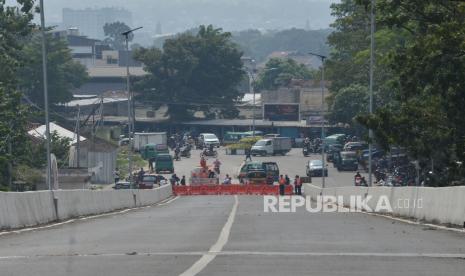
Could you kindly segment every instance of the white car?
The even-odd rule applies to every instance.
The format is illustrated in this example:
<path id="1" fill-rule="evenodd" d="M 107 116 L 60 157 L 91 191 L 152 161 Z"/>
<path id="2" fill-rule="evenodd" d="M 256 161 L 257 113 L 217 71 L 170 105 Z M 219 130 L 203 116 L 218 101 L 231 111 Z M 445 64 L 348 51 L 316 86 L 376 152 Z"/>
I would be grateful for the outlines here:
<path id="1" fill-rule="evenodd" d="M 199 136 L 199 141 L 200 141 L 208 147 L 210 145 L 215 145 L 213 146 L 218 147 L 220 146 L 220 142 L 218 138 L 215 134 L 209 133 L 201 133 Z"/>

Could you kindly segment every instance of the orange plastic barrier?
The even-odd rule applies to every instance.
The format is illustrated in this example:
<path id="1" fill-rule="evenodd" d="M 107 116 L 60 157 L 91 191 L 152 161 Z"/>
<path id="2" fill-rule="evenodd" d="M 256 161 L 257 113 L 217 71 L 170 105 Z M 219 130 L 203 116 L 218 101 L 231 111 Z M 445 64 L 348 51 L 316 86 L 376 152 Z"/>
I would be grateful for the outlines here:
<path id="1" fill-rule="evenodd" d="M 263 195 L 264 187 L 263 185 L 248 185 L 248 188 L 247 193 L 251 195 Z"/>
<path id="2" fill-rule="evenodd" d="M 189 186 L 189 195 L 201 195 L 202 193 L 202 186 Z"/>
<path id="3" fill-rule="evenodd" d="M 279 195 L 279 186 L 270 185 L 266 185 L 263 190 L 263 194 L 266 195 Z"/>
<path id="4" fill-rule="evenodd" d="M 232 184 L 230 185 L 209 185 L 187 186 L 173 186 L 173 193 L 178 196 L 195 195 L 279 195 L 279 186 L 275 185 L 250 185 Z M 285 188 L 285 195 L 293 195 L 293 186 L 287 185 Z"/>
<path id="5" fill-rule="evenodd" d="M 201 185 L 201 191 L 202 195 L 218 195 L 220 191 L 220 187 L 222 187 L 218 185 L 214 186 L 207 186 L 203 185 L 202 187 Z"/>
<path id="6" fill-rule="evenodd" d="M 173 193 L 177 196 L 185 196 L 190 194 L 189 188 L 191 187 L 187 186 L 173 186 Z"/>
<path id="7" fill-rule="evenodd" d="M 293 195 L 293 186 L 289 185 L 286 185 L 285 188 L 285 195 Z"/>

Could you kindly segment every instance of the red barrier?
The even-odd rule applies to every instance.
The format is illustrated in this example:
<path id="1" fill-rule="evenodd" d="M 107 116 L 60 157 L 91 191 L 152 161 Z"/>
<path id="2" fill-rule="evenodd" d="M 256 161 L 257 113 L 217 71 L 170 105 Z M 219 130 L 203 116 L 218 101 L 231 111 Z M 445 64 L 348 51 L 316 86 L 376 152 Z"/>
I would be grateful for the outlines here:
<path id="1" fill-rule="evenodd" d="M 202 186 L 188 186 L 190 187 L 189 190 L 189 195 L 201 195 L 202 193 Z"/>
<path id="2" fill-rule="evenodd" d="M 217 195 L 219 194 L 220 188 L 222 186 L 216 185 L 214 186 L 201 186 L 201 191 L 202 195 Z"/>
<path id="3" fill-rule="evenodd" d="M 263 190 L 263 194 L 266 195 L 279 195 L 279 186 L 270 185 L 266 185 Z"/>
<path id="4" fill-rule="evenodd" d="M 177 196 L 185 196 L 190 194 L 189 191 L 189 187 L 187 186 L 173 186 L 173 193 Z"/>
<path id="5" fill-rule="evenodd" d="M 188 186 L 173 186 L 173 192 L 176 196 L 197 195 L 279 195 L 279 186 L 275 185 L 251 185 L 231 184 L 229 185 L 210 185 Z M 287 185 L 285 188 L 285 195 L 293 195 L 293 186 Z"/>
<path id="6" fill-rule="evenodd" d="M 247 194 L 254 195 L 263 195 L 264 187 L 263 185 L 248 185 L 247 192 Z"/>
<path id="7" fill-rule="evenodd" d="M 285 188 L 285 195 L 293 195 L 293 186 L 289 185 L 286 185 Z"/>

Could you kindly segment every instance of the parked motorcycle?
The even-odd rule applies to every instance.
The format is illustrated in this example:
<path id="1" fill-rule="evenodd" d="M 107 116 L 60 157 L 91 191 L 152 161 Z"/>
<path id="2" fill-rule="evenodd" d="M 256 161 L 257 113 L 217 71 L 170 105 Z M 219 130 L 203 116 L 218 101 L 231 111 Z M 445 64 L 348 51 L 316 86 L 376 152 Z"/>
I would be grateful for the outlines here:
<path id="1" fill-rule="evenodd" d="M 309 150 L 310 149 L 306 146 L 304 146 L 302 150 L 303 151 L 303 155 L 306 157 L 308 157 L 310 153 Z"/>

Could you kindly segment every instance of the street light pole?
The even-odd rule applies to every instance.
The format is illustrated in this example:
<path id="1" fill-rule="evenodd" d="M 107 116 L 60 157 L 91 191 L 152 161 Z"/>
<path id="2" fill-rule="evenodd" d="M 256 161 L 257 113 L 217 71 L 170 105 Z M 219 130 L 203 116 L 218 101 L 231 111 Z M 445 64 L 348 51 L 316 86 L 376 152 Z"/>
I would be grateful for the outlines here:
<path id="1" fill-rule="evenodd" d="M 373 79 L 374 73 L 374 56 L 375 42 L 374 38 L 375 26 L 375 0 L 371 0 L 371 10 L 370 14 L 371 18 L 371 25 L 370 38 L 371 42 L 370 51 L 370 69 L 369 76 L 370 80 L 369 87 L 369 110 L 370 116 L 373 112 L 373 91 L 374 77 Z M 373 132 L 371 128 L 369 130 L 369 158 L 368 162 L 369 166 L 369 178 L 368 185 L 372 187 L 372 154 L 373 148 L 372 144 L 373 136 Z"/>
<path id="2" fill-rule="evenodd" d="M 44 98 L 45 120 L 45 124 L 46 128 L 45 132 L 46 144 L 47 164 L 46 169 L 46 184 L 49 190 L 52 190 L 51 181 L 51 160 L 50 137 L 50 131 L 49 114 L 48 91 L 47 63 L 46 40 L 45 26 L 44 7 L 43 0 L 40 0 L 40 16 L 41 24 L 42 46 L 42 60 L 43 78 Z"/>
<path id="3" fill-rule="evenodd" d="M 317 57 L 321 59 L 322 65 L 321 89 L 322 97 L 321 113 L 322 117 L 321 133 L 322 146 L 321 150 L 322 160 L 322 188 L 325 188 L 325 172 L 326 168 L 325 159 L 325 142 L 324 144 L 325 136 L 325 84 L 325 61 L 327 57 L 326 56 L 309 52 L 309 54 Z"/>
<path id="4" fill-rule="evenodd" d="M 137 27 L 139 28 L 132 29 L 122 33 L 123 36 L 125 36 L 126 54 L 126 84 L 128 99 L 128 136 L 129 140 L 128 159 L 128 165 L 129 181 L 132 189 L 134 184 L 132 178 L 133 162 L 132 158 L 133 142 L 132 134 L 133 130 L 133 124 L 132 101 L 132 96 L 130 88 L 130 75 L 129 64 L 130 60 L 129 55 L 129 35 L 135 31 L 140 29 L 143 27 Z"/>

